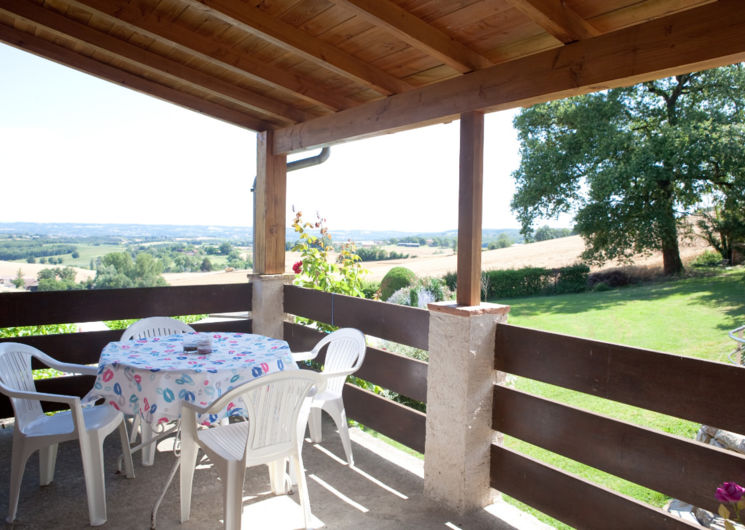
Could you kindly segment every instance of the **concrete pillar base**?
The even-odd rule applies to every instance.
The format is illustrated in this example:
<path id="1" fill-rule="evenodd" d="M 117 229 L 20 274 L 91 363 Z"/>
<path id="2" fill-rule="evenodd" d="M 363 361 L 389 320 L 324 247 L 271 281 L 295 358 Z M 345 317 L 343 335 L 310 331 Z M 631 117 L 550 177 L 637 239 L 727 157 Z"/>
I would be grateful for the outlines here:
<path id="1" fill-rule="evenodd" d="M 283 339 L 284 305 L 283 288 L 285 284 L 290 283 L 294 277 L 293 275 L 271 275 L 251 274 L 249 279 L 253 287 L 252 294 L 252 325 L 253 333 L 279 339 Z"/>
<path id="2" fill-rule="evenodd" d="M 427 392 L 427 410 L 424 475 L 425 495 L 462 513 L 488 505 L 495 499 L 495 492 L 489 486 L 490 447 L 493 437 L 491 428 L 492 388 L 497 376 L 493 366 L 496 323 L 507 321 L 509 306 L 488 304 L 470 307 L 458 306 L 453 302 L 430 303 L 429 360 Z"/>

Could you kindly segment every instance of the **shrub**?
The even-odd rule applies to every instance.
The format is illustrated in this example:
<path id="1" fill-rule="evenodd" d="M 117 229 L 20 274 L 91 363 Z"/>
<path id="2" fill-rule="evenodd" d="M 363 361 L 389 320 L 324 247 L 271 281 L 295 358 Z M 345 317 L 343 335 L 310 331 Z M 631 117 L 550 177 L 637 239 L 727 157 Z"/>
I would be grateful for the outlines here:
<path id="1" fill-rule="evenodd" d="M 455 291 L 457 287 L 457 272 L 447 272 L 443 278 L 446 285 L 451 291 Z"/>
<path id="2" fill-rule="evenodd" d="M 705 251 L 705 252 L 696 257 L 690 264 L 694 267 L 716 267 L 722 265 L 722 257 L 719 253 L 712 251 Z"/>
<path id="3" fill-rule="evenodd" d="M 370 299 L 375 299 L 379 293 L 380 289 L 380 282 L 362 280 L 362 292 L 365 298 Z"/>
<path id="4" fill-rule="evenodd" d="M 633 283 L 633 278 L 626 270 L 620 269 L 611 269 L 593 273 L 588 276 L 587 281 L 588 287 L 595 289 L 599 284 L 604 284 L 606 288 L 614 288 L 626 286 Z"/>
<path id="5" fill-rule="evenodd" d="M 429 303 L 441 301 L 452 298 L 452 293 L 444 284 L 442 280 L 435 278 L 426 278 L 416 281 L 411 285 L 400 289 L 394 292 L 387 300 L 390 303 L 415 307 L 426 308 Z"/>
<path id="6" fill-rule="evenodd" d="M 387 300 L 395 291 L 409 286 L 416 280 L 416 276 L 414 272 L 407 268 L 398 266 L 393 268 L 386 274 L 381 283 L 381 300 Z"/>
<path id="7" fill-rule="evenodd" d="M 561 294 L 585 291 L 590 268 L 585 265 L 574 265 L 557 269 L 548 269 L 533 267 L 518 269 L 485 271 L 482 275 L 482 283 L 486 288 L 486 299 L 498 297 L 508 298 L 544 294 Z"/>

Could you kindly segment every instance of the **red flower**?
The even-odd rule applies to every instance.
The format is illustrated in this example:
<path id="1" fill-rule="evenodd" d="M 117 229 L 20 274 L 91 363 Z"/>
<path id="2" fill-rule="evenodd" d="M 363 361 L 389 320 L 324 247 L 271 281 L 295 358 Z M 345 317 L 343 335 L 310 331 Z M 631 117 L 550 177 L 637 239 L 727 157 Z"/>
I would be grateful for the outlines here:
<path id="1" fill-rule="evenodd" d="M 293 270 L 295 274 L 301 274 L 302 270 L 302 261 L 297 261 L 299 262 L 294 263 L 292 267 L 292 271 Z"/>

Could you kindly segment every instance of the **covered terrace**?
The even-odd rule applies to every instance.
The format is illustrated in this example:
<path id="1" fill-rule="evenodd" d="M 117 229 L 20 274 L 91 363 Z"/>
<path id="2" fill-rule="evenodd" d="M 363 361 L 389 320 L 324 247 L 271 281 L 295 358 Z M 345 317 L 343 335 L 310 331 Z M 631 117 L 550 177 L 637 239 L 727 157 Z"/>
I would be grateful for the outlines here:
<path id="1" fill-rule="evenodd" d="M 251 317 L 230 323 L 230 329 L 286 338 L 295 350 L 317 341 L 317 332 L 290 322 L 289 314 L 360 329 L 367 334 L 429 351 L 429 364 L 370 347 L 359 377 L 428 405 L 426 414 L 349 385 L 344 396 L 350 417 L 424 454 L 423 478 L 418 486 L 427 498 L 458 513 L 473 513 L 504 492 L 573 526 L 597 528 L 691 528 L 687 522 L 504 448 L 500 439 L 504 433 L 693 504 L 716 511 L 713 489 L 725 478 L 745 474 L 745 459 L 726 452 L 613 420 L 522 393 L 502 385 L 506 372 L 737 432 L 745 432 L 745 417 L 720 410 L 720 402 L 740 403 L 745 372 L 735 367 L 525 329 L 506 324 L 509 308 L 479 303 L 484 130 L 485 113 L 732 63 L 745 59 L 745 9 L 740 0 L 286 0 L 237 2 L 225 0 L 0 0 L 0 41 L 79 70 L 258 132 L 258 161 L 254 216 L 254 273 L 245 284 L 79 292 L 0 294 L 0 327 L 249 310 Z M 457 303 L 414 309 L 293 287 L 285 273 L 286 178 L 287 154 L 459 118 L 460 146 Z M 96 363 L 102 347 L 119 334 L 105 331 L 61 336 L 23 337 L 25 341 L 66 361 Z M 45 391 L 84 394 L 92 383 L 87 377 L 46 380 L 38 386 Z M 225 324 L 204 324 L 201 329 L 225 329 Z M 4 400 L 0 416 L 13 415 Z"/>

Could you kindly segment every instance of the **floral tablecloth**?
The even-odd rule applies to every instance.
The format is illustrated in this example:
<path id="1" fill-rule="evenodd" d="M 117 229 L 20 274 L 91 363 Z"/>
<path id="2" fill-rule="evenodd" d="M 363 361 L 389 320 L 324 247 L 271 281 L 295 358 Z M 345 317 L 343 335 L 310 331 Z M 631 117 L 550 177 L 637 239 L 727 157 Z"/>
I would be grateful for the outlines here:
<path id="1" fill-rule="evenodd" d="M 183 353 L 184 338 L 194 338 L 195 333 L 189 333 L 120 342 L 111 342 L 102 351 L 95 386 L 83 400 L 89 402 L 103 397 L 107 403 L 129 415 L 140 415 L 145 422 L 154 425 L 179 419 L 181 400 L 196 402 L 201 405 L 206 405 L 236 386 L 266 374 L 298 367 L 292 359 L 289 346 L 285 341 L 254 334 L 236 333 L 207 333 L 211 340 L 212 350 L 211 354 Z M 199 419 L 204 423 L 212 423 L 223 417 L 242 413 L 241 403 L 231 403 L 222 413 Z"/>

